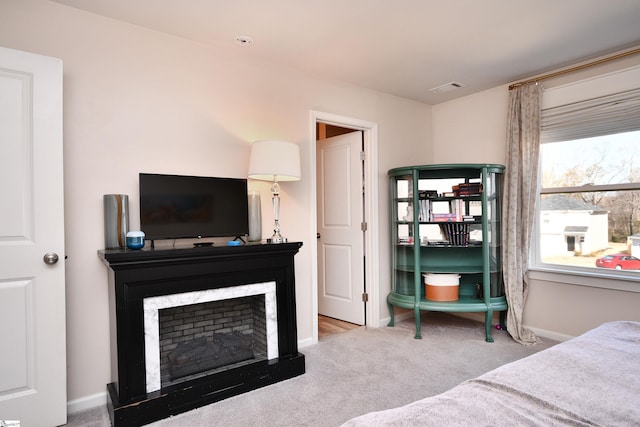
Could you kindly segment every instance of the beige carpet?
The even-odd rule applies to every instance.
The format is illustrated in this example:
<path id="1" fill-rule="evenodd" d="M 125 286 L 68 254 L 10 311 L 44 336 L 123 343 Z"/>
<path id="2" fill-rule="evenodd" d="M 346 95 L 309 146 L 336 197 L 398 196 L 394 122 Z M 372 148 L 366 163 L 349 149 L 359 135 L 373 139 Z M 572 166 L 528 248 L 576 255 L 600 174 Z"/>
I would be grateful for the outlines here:
<path id="1" fill-rule="evenodd" d="M 523 346 L 514 342 L 505 331 L 494 330 L 494 343 L 485 342 L 483 324 L 444 313 L 423 312 L 422 340 L 414 340 L 414 323 L 409 320 L 397 322 L 395 327 L 373 328 L 363 327 L 332 336 L 316 345 L 300 349 L 306 357 L 306 371 L 304 375 L 150 424 L 155 427 L 196 427 L 223 426 L 227 427 L 296 426 L 338 426 L 349 419 L 368 412 L 399 406 L 447 390 L 465 380 L 479 375 L 501 365 L 526 356 L 556 344 L 548 339 L 536 346 Z M 110 425 L 105 407 L 101 407 L 71 415 L 67 427 L 101 427 Z"/>

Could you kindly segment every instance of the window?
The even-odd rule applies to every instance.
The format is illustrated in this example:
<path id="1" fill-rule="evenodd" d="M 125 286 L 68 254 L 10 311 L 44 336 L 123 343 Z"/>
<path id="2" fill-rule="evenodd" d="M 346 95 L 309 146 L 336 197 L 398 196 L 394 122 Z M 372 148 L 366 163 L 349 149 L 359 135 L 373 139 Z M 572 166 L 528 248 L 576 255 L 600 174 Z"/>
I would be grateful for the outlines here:
<path id="1" fill-rule="evenodd" d="M 536 248 L 533 264 L 548 269 L 567 272 L 595 272 L 611 276 L 640 279 L 640 262 L 633 257 L 640 258 L 640 89 L 619 91 L 555 105 L 543 102 L 540 160 L 540 189 L 537 210 L 538 214 Z M 579 85 L 561 89 L 573 96 L 590 92 Z M 557 100 L 558 94 L 551 94 L 550 99 Z M 612 77 L 619 79 L 626 77 L 620 74 Z"/>
<path id="2" fill-rule="evenodd" d="M 621 253 L 640 256 L 640 131 L 635 131 L 596 137 L 548 143 L 541 145 L 541 187 L 539 203 L 539 255 L 542 263 L 581 267 L 596 268 L 596 260 L 604 255 Z M 637 239 L 637 246 L 631 243 Z"/>

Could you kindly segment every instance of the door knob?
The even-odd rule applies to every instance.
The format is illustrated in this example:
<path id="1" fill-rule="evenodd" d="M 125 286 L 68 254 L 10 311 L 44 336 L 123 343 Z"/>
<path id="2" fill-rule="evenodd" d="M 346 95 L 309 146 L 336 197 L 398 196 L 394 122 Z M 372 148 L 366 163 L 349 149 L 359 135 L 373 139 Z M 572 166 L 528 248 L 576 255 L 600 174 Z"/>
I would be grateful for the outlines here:
<path id="1" fill-rule="evenodd" d="M 319 233 L 317 233 L 317 239 L 320 239 L 321 238 L 321 234 Z"/>
<path id="2" fill-rule="evenodd" d="M 43 260 L 45 264 L 52 265 L 57 263 L 59 259 L 59 255 L 53 252 L 49 252 L 44 255 Z"/>

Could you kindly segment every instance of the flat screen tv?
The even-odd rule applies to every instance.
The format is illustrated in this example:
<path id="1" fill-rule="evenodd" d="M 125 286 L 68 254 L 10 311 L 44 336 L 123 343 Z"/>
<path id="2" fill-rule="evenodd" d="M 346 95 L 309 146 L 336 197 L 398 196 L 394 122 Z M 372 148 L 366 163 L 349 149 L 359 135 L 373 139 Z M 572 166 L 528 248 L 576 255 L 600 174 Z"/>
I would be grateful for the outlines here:
<path id="1" fill-rule="evenodd" d="M 139 173 L 140 217 L 141 228 L 147 240 L 189 238 L 218 237 L 236 237 L 248 234 L 248 204 L 247 179 L 188 176 Z"/>

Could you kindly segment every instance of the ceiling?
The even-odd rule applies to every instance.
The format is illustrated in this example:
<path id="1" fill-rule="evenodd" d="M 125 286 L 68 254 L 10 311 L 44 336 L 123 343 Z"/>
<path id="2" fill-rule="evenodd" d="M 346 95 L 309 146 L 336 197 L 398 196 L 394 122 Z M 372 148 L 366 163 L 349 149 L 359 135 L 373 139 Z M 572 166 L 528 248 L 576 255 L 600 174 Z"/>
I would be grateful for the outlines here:
<path id="1" fill-rule="evenodd" d="M 624 49 L 640 45 L 640 0 L 309 0 L 134 0 L 53 0 L 58 3 L 203 43 L 218 49 L 234 50 L 246 60 L 270 62 L 297 69 L 321 78 L 340 81 L 429 104 L 435 104 L 526 78 Z M 430 89 L 450 82 L 462 83 L 462 88 L 434 95 Z M 243 45 L 236 43 L 236 36 L 249 36 L 254 42 Z"/>

